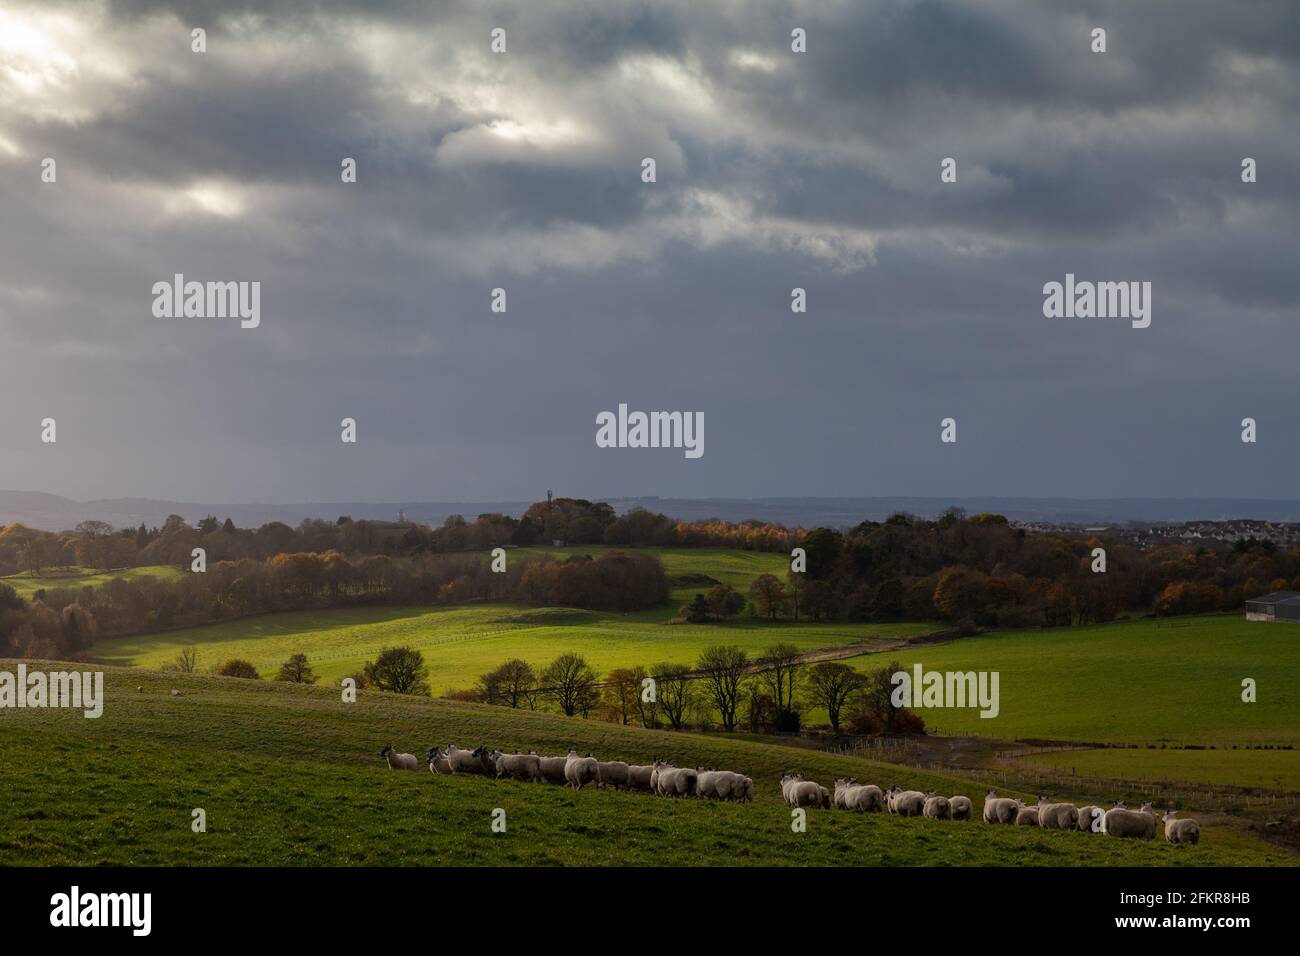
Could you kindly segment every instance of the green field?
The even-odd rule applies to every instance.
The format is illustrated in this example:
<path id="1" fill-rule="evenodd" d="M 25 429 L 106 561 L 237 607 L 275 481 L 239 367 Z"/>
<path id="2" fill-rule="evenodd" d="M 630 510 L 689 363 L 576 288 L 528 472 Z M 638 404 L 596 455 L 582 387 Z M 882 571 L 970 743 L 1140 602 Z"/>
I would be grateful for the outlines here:
<path id="1" fill-rule="evenodd" d="M 871 640 L 883 640 L 932 631 L 933 625 L 913 624 L 865 625 L 775 624 L 749 619 L 718 625 L 672 625 L 637 615 L 623 616 L 578 610 L 496 604 L 437 608 L 357 608 L 264 615 L 198 628 L 96 642 L 94 655 L 113 663 L 158 667 L 173 661 L 183 648 L 193 645 L 199 650 L 201 668 L 235 657 L 251 660 L 264 676 L 272 676 L 292 653 L 307 653 L 319 675 L 332 680 L 354 673 L 386 646 L 411 645 L 424 653 L 434 693 L 472 687 L 478 676 L 515 656 L 541 667 L 564 651 L 580 652 L 598 672 L 665 661 L 691 663 L 712 643 L 740 644 L 757 653 L 774 642 L 788 642 L 808 650 Z"/>
<path id="2" fill-rule="evenodd" d="M 791 558 L 785 554 L 714 548 L 644 548 L 632 549 L 603 546 L 578 546 L 564 548 L 544 547 L 524 547 L 507 549 L 507 559 L 552 557 L 562 559 L 575 555 L 589 555 L 594 558 L 606 553 L 617 551 L 658 556 L 670 578 L 698 574 L 706 575 L 723 584 L 729 584 L 745 595 L 752 581 L 761 574 L 770 573 L 785 581 Z M 673 615 L 697 593 L 706 592 L 711 585 L 677 586 L 672 589 L 670 607 L 648 613 L 656 619 Z"/>
<path id="3" fill-rule="evenodd" d="M 87 568 L 71 567 L 48 569 L 38 576 L 25 572 L 0 578 L 0 582 L 10 585 L 22 598 L 29 598 L 36 592 L 43 589 L 97 587 L 110 580 L 120 578 L 130 580 L 141 577 L 150 576 L 163 580 L 179 579 L 185 572 L 175 565 L 157 565 L 102 571 Z"/>
<path id="4" fill-rule="evenodd" d="M 1195 847 L 1125 841 L 1090 834 L 812 810 L 805 833 L 792 833 L 790 813 L 780 801 L 777 780 L 782 772 L 795 767 L 829 785 L 837 775 L 970 795 L 979 807 L 980 785 L 847 757 L 751 741 L 643 730 L 531 712 L 364 692 L 355 704 L 342 704 L 337 689 L 108 668 L 105 713 L 96 721 L 67 710 L 0 710 L 0 766 L 5 767 L 5 799 L 0 802 L 0 865 L 433 864 L 824 865 L 1295 865 L 1296 857 L 1267 845 L 1229 821 L 1203 820 L 1202 844 Z M 725 805 L 596 790 L 389 771 L 376 753 L 386 742 L 411 752 L 449 741 L 560 753 L 569 745 L 604 756 L 646 761 L 655 756 L 746 771 L 756 782 L 757 798 L 751 805 Z M 506 810 L 507 833 L 489 831 L 494 808 Z M 207 833 L 191 832 L 192 809 L 206 811 Z"/>
<path id="5" fill-rule="evenodd" d="M 992 633 L 940 645 L 916 647 L 892 654 L 907 669 L 919 662 L 928 671 L 999 671 L 1001 706 L 998 718 L 980 719 L 977 710 L 921 710 L 929 726 L 936 731 L 1006 738 L 1045 738 L 1091 742 L 1226 744 L 1300 742 L 1300 626 L 1247 622 L 1239 614 L 1182 619 L 1185 627 L 1158 626 L 1151 620 L 1087 627 Z M 1242 678 L 1257 680 L 1257 703 L 1241 702 Z M 863 669 L 881 666 L 879 656 L 853 659 Z"/>
<path id="6" fill-rule="evenodd" d="M 1272 791 L 1300 792 L 1300 754 L 1293 750 L 1183 750 L 1107 749 L 1036 754 L 1026 759 L 1072 774 L 1167 783 L 1184 783 L 1266 789 Z"/>

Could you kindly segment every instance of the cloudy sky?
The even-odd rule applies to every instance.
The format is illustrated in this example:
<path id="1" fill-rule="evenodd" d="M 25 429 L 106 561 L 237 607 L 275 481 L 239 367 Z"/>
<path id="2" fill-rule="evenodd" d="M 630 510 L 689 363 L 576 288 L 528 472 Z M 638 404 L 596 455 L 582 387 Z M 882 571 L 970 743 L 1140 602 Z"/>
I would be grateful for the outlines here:
<path id="1" fill-rule="evenodd" d="M 134 495 L 217 501 L 529 499 L 555 491 L 593 496 L 980 495 L 1296 497 L 1300 457 L 1300 190 L 1300 6 L 1292 2 L 749 2 L 329 2 L 5 4 L 0 31 L 0 486 L 87 498 Z M 618 407 L 703 412 L 706 454 L 595 447 L 595 415 Z M 1082 279 L 1151 281 L 1152 321 L 1044 319 L 1042 286 L 1069 273 Z M 172 278 L 261 282 L 261 327 L 242 330 L 236 320 L 154 318 L 152 285 Z M 358 444 L 340 442 L 341 418 L 358 420 Z M 940 443 L 940 419 L 957 419 L 957 444 Z M 1259 420 L 1257 445 L 1239 440 L 1245 416 Z M 808 314 L 790 312 L 793 287 L 807 288 Z M 492 288 L 507 289 L 508 313 L 489 311 Z M 1258 183 L 1241 183 L 1242 157 L 1257 159 Z M 957 159 L 958 182 L 940 182 L 942 158 Z M 40 443 L 44 417 L 57 419 L 57 444 Z M 342 158 L 357 159 L 358 182 L 341 182 Z M 641 182 L 642 158 L 656 159 L 657 183 Z M 506 54 L 489 51 L 494 27 L 506 30 Z M 807 30 L 807 53 L 791 52 L 793 28 Z M 1106 28 L 1107 52 L 1090 51 L 1093 28 Z M 206 29 L 207 53 L 191 52 L 193 28 Z M 57 182 L 40 181 L 44 158 L 56 159 Z"/>

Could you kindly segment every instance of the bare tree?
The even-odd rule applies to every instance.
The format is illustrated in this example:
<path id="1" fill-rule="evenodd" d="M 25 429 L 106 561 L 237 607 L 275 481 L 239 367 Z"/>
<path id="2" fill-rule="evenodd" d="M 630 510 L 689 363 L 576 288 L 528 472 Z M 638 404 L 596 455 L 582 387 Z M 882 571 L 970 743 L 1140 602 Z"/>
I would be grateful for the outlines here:
<path id="1" fill-rule="evenodd" d="M 793 712 L 798 683 L 801 676 L 799 669 L 801 653 L 796 646 L 786 643 L 780 643 L 768 647 L 758 661 L 760 682 L 769 690 L 778 710 Z"/>
<path id="2" fill-rule="evenodd" d="M 572 716 L 581 713 L 584 717 L 597 700 L 596 675 L 581 655 L 569 652 L 555 659 L 541 674 L 541 684 L 566 716 Z"/>
<path id="3" fill-rule="evenodd" d="M 690 676 L 690 668 L 685 664 L 662 663 L 653 667 L 658 702 L 673 729 L 680 730 L 684 727 L 686 716 L 689 712 L 695 695 Z"/>
<path id="4" fill-rule="evenodd" d="M 840 716 L 843 708 L 852 695 L 865 684 L 863 676 L 849 666 L 838 662 L 823 662 L 815 665 L 809 670 L 808 679 L 814 702 L 826 708 L 833 732 L 840 733 Z"/>
<path id="5" fill-rule="evenodd" d="M 701 674 L 705 695 L 718 712 L 724 729 L 732 732 L 736 726 L 741 694 L 741 686 L 749 661 L 748 655 L 742 647 L 731 645 L 718 645 L 704 649 L 697 666 Z"/>

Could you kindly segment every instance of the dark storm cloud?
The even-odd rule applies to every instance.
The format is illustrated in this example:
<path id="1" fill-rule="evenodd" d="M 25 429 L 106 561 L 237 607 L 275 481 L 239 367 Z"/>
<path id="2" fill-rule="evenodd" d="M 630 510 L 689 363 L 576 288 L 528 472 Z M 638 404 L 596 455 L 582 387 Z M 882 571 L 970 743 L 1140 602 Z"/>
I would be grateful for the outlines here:
<path id="1" fill-rule="evenodd" d="M 1299 286 L 1292 247 L 1297 218 L 1300 11 L 1291 3 L 1022 4 L 1005 2 L 683 3 L 140 3 L 14 8 L 50 47 L 0 48 L 17 73 L 0 100 L 0 370 L 16 398 L 0 407 L 1 484 L 88 497 L 144 493 L 189 499 L 526 498 L 547 487 L 593 495 L 893 494 L 1287 495 L 1300 455 L 1293 348 Z M 150 286 L 172 276 L 262 281 L 263 327 L 152 319 Z M 1089 279 L 1148 279 L 1155 285 L 1154 325 L 1043 319 L 1041 285 L 1071 272 Z M 618 406 L 705 412 L 706 456 L 596 449 L 594 415 Z M 1261 419 L 1262 445 L 1242 451 L 1236 424 L 1246 414 Z M 34 421 L 59 417 L 58 449 L 37 445 Z M 362 444 L 341 447 L 337 422 L 357 417 Z M 939 445 L 938 420 L 959 418 L 959 445 Z M 59 185 L 40 184 L 39 159 L 59 159 Z M 487 52 L 491 27 L 508 29 L 509 54 Z M 957 157 L 959 184 L 939 184 L 939 160 Z M 810 314 L 789 313 L 791 287 L 808 289 Z M 1260 183 L 1240 183 L 1241 157 L 1259 159 Z M 358 158 L 359 183 L 339 183 L 341 157 Z M 505 286 L 510 312 L 488 313 L 488 292 Z M 190 27 L 208 30 L 209 53 L 189 53 Z M 809 53 L 790 53 L 791 27 L 808 28 Z M 1088 51 L 1091 27 L 1108 29 L 1108 53 Z M 658 159 L 659 183 L 639 182 L 642 157 Z"/>

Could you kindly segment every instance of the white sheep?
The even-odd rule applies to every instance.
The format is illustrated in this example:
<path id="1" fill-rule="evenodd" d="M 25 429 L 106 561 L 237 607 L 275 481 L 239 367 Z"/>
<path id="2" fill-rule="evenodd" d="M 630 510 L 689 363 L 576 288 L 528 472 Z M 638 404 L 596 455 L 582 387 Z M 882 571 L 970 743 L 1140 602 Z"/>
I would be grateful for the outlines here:
<path id="1" fill-rule="evenodd" d="M 653 791 L 652 783 L 653 767 L 649 765 L 629 765 L 628 772 L 628 788 L 632 790 Z"/>
<path id="2" fill-rule="evenodd" d="M 926 818 L 939 820 L 952 818 L 948 798 L 932 793 L 927 793 L 924 799 L 923 808 L 923 814 Z"/>
<path id="3" fill-rule="evenodd" d="M 582 756 L 570 748 L 566 756 L 565 775 L 568 786 L 578 791 L 587 783 L 595 783 L 598 779 L 598 762 L 592 755 Z"/>
<path id="4" fill-rule="evenodd" d="M 431 773 L 438 774 L 449 774 L 452 772 L 450 764 L 446 755 L 435 745 L 427 750 L 426 759 Z"/>
<path id="5" fill-rule="evenodd" d="M 546 782 L 557 784 L 567 784 L 565 769 L 568 757 L 564 756 L 553 757 L 539 756 L 539 763 L 542 774 Z"/>
<path id="6" fill-rule="evenodd" d="M 1155 838 L 1156 818 L 1151 804 L 1146 804 L 1138 811 L 1127 810 L 1118 804 L 1106 812 L 1103 818 L 1102 832 L 1110 836 L 1125 838 L 1135 838 L 1147 840 Z"/>
<path id="7" fill-rule="evenodd" d="M 849 809 L 848 800 L 849 791 L 856 787 L 856 780 L 852 778 L 837 778 L 834 783 L 834 792 L 833 801 L 835 809 Z"/>
<path id="8" fill-rule="evenodd" d="M 972 802 L 968 797 L 961 795 L 954 795 L 949 798 L 949 803 L 951 819 L 956 820 L 971 820 L 973 817 L 973 806 Z"/>
<path id="9" fill-rule="evenodd" d="M 379 756 L 386 758 L 389 768 L 395 770 L 418 770 L 419 763 L 415 755 L 407 753 L 397 753 L 389 743 L 379 752 Z"/>
<path id="10" fill-rule="evenodd" d="M 1090 805 L 1079 808 L 1076 826 L 1080 832 L 1100 832 L 1100 821 L 1104 816 L 1104 811 L 1100 806 Z M 1098 829 L 1094 831 L 1095 821 Z"/>
<path id="11" fill-rule="evenodd" d="M 532 782 L 542 782 L 543 776 L 540 765 L 540 758 L 534 754 L 506 754 L 499 751 L 493 751 L 488 755 L 495 769 L 495 774 L 497 778 L 505 777 Z"/>
<path id="12" fill-rule="evenodd" d="M 781 791 L 787 805 L 792 808 L 805 807 L 828 807 L 830 803 L 829 794 L 824 787 L 814 782 L 804 780 L 801 774 L 793 773 L 781 777 Z"/>
<path id="13" fill-rule="evenodd" d="M 1020 804 L 1017 800 L 1010 798 L 998 798 L 991 788 L 986 794 L 983 807 L 983 818 L 986 823 L 993 824 L 1011 824 L 1015 823 Z"/>
<path id="14" fill-rule="evenodd" d="M 452 773 L 464 773 L 488 775 L 495 775 L 495 769 L 489 758 L 486 746 L 481 746 L 471 751 L 462 749 L 453 744 L 449 744 L 446 751 L 446 755 L 450 769 Z"/>
<path id="15" fill-rule="evenodd" d="M 1175 819 L 1175 811 L 1171 810 L 1163 813 L 1163 818 L 1166 841 L 1172 844 L 1182 843 L 1196 845 L 1199 841 L 1199 825 L 1195 819 Z"/>
<path id="16" fill-rule="evenodd" d="M 656 760 L 652 766 L 652 778 L 654 782 L 654 792 L 661 796 L 687 797 L 695 794 L 697 789 L 698 773 L 694 768 L 678 768 L 666 762 Z"/>
<path id="17" fill-rule="evenodd" d="M 911 790 L 903 790 L 892 786 L 885 794 L 886 803 L 891 813 L 903 816 L 921 816 L 924 812 L 926 796 L 923 792 Z"/>
<path id="18" fill-rule="evenodd" d="M 628 789 L 630 767 L 625 761 L 598 761 L 597 766 L 598 774 L 596 783 L 598 788 L 611 787 L 615 789 Z"/>
<path id="19" fill-rule="evenodd" d="M 1073 830 L 1077 828 L 1079 816 L 1078 809 L 1071 804 L 1061 803 L 1048 803 L 1045 796 L 1040 796 L 1038 802 L 1038 822 L 1040 827 L 1052 829 L 1062 829 Z"/>
<path id="20" fill-rule="evenodd" d="M 1039 806 L 1025 806 L 1023 802 L 1017 801 L 1017 814 L 1014 821 L 1015 825 L 1023 825 L 1038 826 Z"/>

